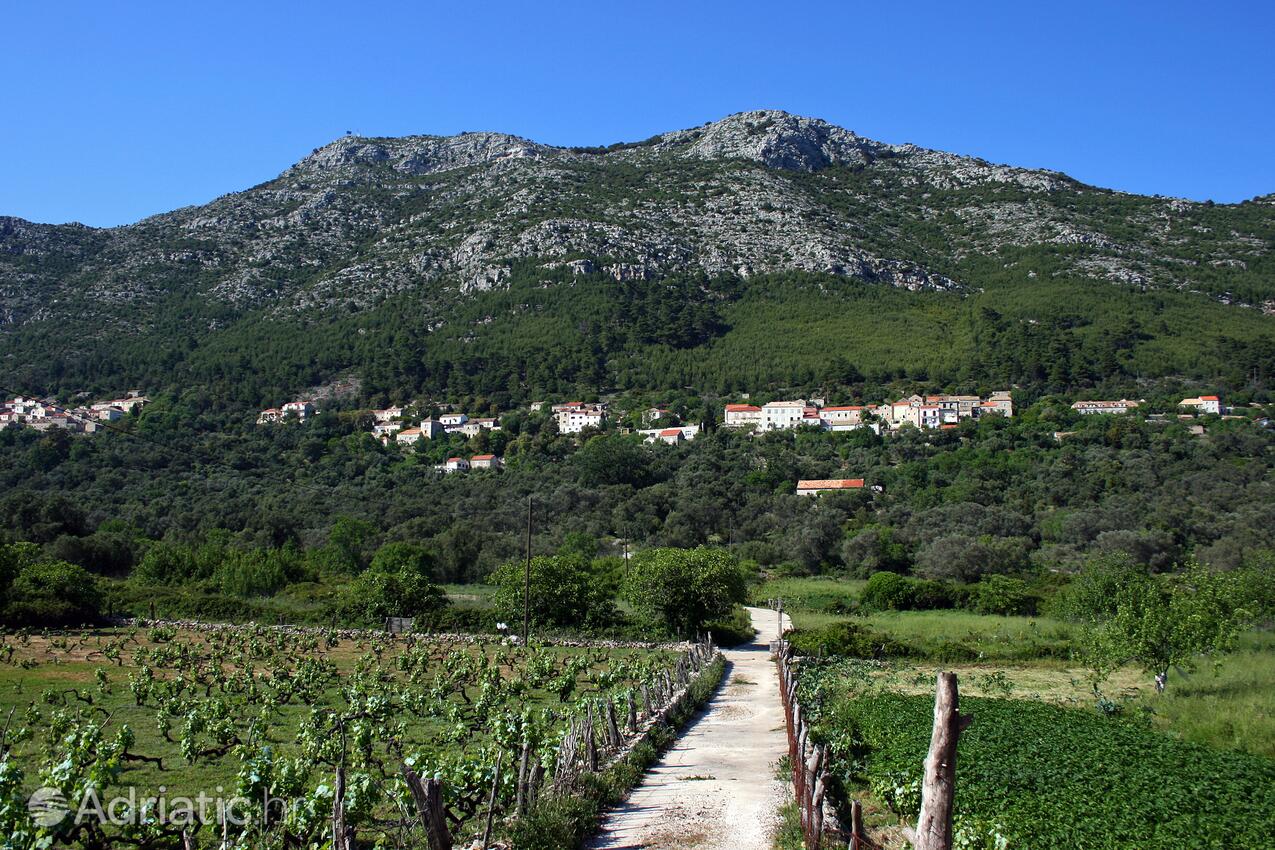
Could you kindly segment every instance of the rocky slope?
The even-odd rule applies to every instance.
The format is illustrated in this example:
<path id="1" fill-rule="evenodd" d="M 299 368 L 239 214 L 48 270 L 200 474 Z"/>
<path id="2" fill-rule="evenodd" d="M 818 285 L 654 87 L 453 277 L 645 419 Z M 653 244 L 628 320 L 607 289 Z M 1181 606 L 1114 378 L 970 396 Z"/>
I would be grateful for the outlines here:
<path id="1" fill-rule="evenodd" d="M 90 327 L 128 331 L 155 322 L 153 306 L 194 298 L 235 315 L 259 309 L 273 315 L 366 307 L 393 293 L 418 292 L 427 300 L 499 287 L 520 262 L 604 272 L 618 280 L 643 280 L 695 269 L 713 275 L 799 270 L 854 277 L 913 290 L 974 290 L 984 286 L 988 267 L 1031 282 L 1046 265 L 1050 278 L 1095 279 L 1127 286 L 1200 290 L 1214 298 L 1257 307 L 1275 295 L 1270 273 L 1275 211 L 1268 199 L 1230 207 L 1134 196 L 1087 187 L 1059 173 L 1009 167 L 908 145 L 883 144 L 816 119 L 758 110 L 640 142 L 597 149 L 563 149 L 500 133 L 468 133 L 452 137 L 339 138 L 263 185 L 112 230 L 42 225 L 0 217 L 0 331 L 73 316 Z"/>

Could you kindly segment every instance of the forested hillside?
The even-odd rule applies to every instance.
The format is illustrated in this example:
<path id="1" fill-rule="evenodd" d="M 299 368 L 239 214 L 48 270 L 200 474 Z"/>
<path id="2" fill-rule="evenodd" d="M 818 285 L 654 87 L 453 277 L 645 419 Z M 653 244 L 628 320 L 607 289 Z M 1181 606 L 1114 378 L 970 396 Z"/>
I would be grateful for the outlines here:
<path id="1" fill-rule="evenodd" d="M 226 427 L 218 413 L 177 401 L 156 401 L 132 426 L 138 436 L 111 432 L 82 437 L 9 429 L 0 433 L 4 458 L 0 526 L 11 539 L 36 541 L 49 554 L 101 573 L 161 583 L 176 593 L 241 600 L 225 609 L 248 613 L 247 602 L 359 573 L 383 545 L 401 540 L 422 547 L 434 581 L 476 582 L 523 551 L 528 496 L 534 500 L 534 549 L 543 554 L 581 545 L 588 556 L 619 554 L 626 538 L 632 546 L 720 544 L 761 565 L 793 571 L 861 574 L 889 570 L 970 582 L 989 574 L 1041 574 L 1073 568 L 1094 553 L 1124 553 L 1159 570 L 1195 558 L 1218 567 L 1236 567 L 1275 547 L 1274 436 L 1250 420 L 1214 421 L 1201 438 L 1184 424 L 1128 418 L 1076 417 L 1064 403 L 1045 399 L 1010 421 L 994 417 L 939 434 L 907 430 L 883 440 L 867 430 L 849 433 L 789 432 L 753 438 L 721 428 L 681 447 L 643 445 L 637 437 L 602 434 L 579 446 L 575 435 L 560 435 L 544 414 L 506 416 L 504 429 L 467 445 L 461 437 L 425 442 L 422 450 L 383 447 L 368 434 L 359 414 L 326 413 L 301 426 L 256 427 L 246 422 Z M 504 454 L 507 469 L 441 477 L 431 466 L 451 453 L 468 454 L 481 448 Z M 792 494 L 798 478 L 864 477 L 869 489 L 811 499 Z"/>

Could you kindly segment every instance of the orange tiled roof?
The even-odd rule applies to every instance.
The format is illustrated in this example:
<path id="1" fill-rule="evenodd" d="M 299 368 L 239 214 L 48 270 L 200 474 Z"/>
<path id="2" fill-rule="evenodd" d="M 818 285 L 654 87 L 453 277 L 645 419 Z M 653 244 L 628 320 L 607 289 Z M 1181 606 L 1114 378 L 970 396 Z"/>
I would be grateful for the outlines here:
<path id="1" fill-rule="evenodd" d="M 861 489 L 864 485 L 864 479 L 859 478 L 855 479 L 826 479 L 800 480 L 797 484 L 797 489 L 837 490 L 846 489 Z"/>
<path id="2" fill-rule="evenodd" d="M 760 407 L 744 404 L 727 404 L 725 408 L 726 412 L 760 412 Z"/>

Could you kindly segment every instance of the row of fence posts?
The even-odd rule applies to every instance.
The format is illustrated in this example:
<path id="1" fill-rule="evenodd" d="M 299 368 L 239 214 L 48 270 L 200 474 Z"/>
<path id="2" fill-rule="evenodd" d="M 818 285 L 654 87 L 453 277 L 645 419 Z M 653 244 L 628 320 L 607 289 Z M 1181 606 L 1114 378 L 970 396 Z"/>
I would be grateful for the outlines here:
<path id="1" fill-rule="evenodd" d="M 824 799 L 827 791 L 829 762 L 826 746 L 814 743 L 797 695 L 797 678 L 792 659 L 792 648 L 788 642 L 780 639 L 776 651 L 782 703 L 785 715 L 789 756 L 795 801 L 798 807 L 802 834 L 806 850 L 816 850 L 821 844 L 825 824 Z"/>
<path id="2" fill-rule="evenodd" d="M 549 793 L 569 793 L 579 775 L 603 770 L 623 754 L 627 746 L 682 705 L 688 697 L 691 684 L 719 653 L 710 635 L 680 655 L 672 670 L 662 671 L 618 703 L 613 697 L 587 703 L 585 713 L 573 719 L 560 745 Z M 422 777 L 406 764 L 400 768 L 431 850 L 453 850 L 454 844 L 444 806 L 444 784 L 441 779 Z M 528 741 L 524 742 L 518 755 L 514 814 L 520 817 L 532 807 L 544 789 L 545 770 Z M 338 768 L 337 791 L 333 804 L 333 850 L 353 850 L 353 831 L 345 824 L 343 768 Z M 504 753 L 498 751 L 481 845 L 485 849 L 489 845 Z"/>
<path id="3" fill-rule="evenodd" d="M 931 742 L 924 764 L 921 808 L 916 828 L 903 830 L 915 850 L 953 850 L 953 812 L 957 744 L 960 733 L 972 723 L 974 716 L 960 713 L 957 676 L 950 672 L 939 672 L 937 678 L 935 703 Z M 772 603 L 779 617 L 780 636 L 775 647 L 786 726 L 795 800 L 799 809 L 804 845 L 809 850 L 820 849 L 825 833 L 825 821 L 831 818 L 824 805 L 829 779 L 828 747 L 813 742 L 808 722 L 799 702 L 792 646 L 783 638 L 782 599 Z M 850 800 L 850 824 L 838 830 L 849 843 L 849 850 L 869 850 L 878 846 L 868 838 L 863 828 L 861 801 Z"/>

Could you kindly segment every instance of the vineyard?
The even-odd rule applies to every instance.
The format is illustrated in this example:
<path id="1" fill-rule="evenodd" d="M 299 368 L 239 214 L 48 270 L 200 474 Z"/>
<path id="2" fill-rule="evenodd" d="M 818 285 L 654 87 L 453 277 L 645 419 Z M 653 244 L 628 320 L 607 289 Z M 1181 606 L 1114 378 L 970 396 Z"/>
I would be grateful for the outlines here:
<path id="1" fill-rule="evenodd" d="M 8 635 L 0 646 L 0 826 L 11 848 L 65 846 L 88 848 L 307 847 L 444 848 L 477 839 L 494 841 L 543 801 L 570 797 L 643 740 L 643 733 L 721 676 L 721 661 L 711 646 L 519 646 L 497 641 L 248 626 L 197 630 L 159 626 L 79 633 Z M 64 817 L 46 817 L 27 802 L 37 788 L 70 806 Z M 110 818 L 78 817 L 85 800 L 97 801 Z"/>
<path id="2" fill-rule="evenodd" d="M 1174 740 L 1138 721 L 1028 700 L 961 698 L 961 712 L 974 714 L 974 724 L 961 734 L 955 812 L 957 847 L 995 850 L 1002 848 L 1180 848 L 1189 836 L 1189 846 L 1219 848 L 1270 848 L 1275 830 L 1275 761 Z M 834 795 L 843 803 L 866 794 L 886 804 L 896 818 L 914 824 L 920 807 L 922 764 L 930 742 L 934 696 L 901 693 L 872 661 L 806 659 L 800 665 L 798 692 L 812 722 L 813 739 L 828 747 Z"/>

